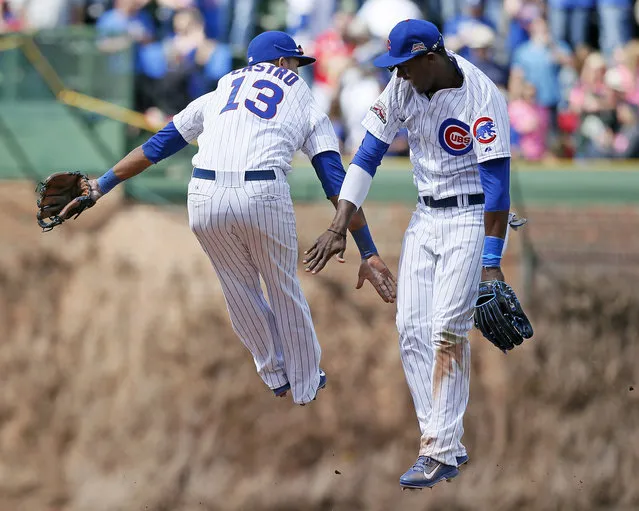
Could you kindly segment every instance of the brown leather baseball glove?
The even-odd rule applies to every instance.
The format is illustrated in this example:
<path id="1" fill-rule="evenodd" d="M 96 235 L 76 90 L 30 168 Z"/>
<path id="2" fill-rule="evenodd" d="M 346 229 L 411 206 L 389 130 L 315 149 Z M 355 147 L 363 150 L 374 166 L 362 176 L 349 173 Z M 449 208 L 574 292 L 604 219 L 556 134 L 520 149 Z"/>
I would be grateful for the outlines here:
<path id="1" fill-rule="evenodd" d="M 95 196 L 91 191 L 88 176 L 80 172 L 59 172 L 51 175 L 37 185 L 36 191 L 38 195 L 37 206 L 37 221 L 45 233 L 75 215 L 75 219 L 86 209 L 91 207 L 96 203 Z"/>

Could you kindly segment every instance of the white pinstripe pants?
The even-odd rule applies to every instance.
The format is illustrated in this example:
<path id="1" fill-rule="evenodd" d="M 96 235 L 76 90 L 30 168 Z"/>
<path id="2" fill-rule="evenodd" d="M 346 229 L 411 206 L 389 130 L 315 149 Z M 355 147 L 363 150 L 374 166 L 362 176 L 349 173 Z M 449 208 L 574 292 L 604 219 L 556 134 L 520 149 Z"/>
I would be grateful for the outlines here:
<path id="1" fill-rule="evenodd" d="M 296 271 L 298 250 L 295 220 L 289 186 L 283 172 L 276 171 L 277 180 L 244 182 L 244 173 L 218 172 L 215 181 L 192 178 L 189 184 L 188 205 L 190 226 L 219 276 L 234 331 L 253 356 L 258 374 L 272 390 L 290 381 L 294 403 L 308 403 L 315 397 L 319 381 L 320 346 L 315 333 L 309 306 L 302 292 Z M 269 302 L 265 299 L 260 283 L 260 275 L 266 286 Z"/>
<path id="2" fill-rule="evenodd" d="M 401 357 L 408 385 L 412 395 L 422 435 L 419 454 L 429 456 L 448 465 L 456 465 L 455 457 L 467 453 L 461 441 L 463 433 L 463 417 L 468 402 L 470 370 L 470 346 L 467 335 L 472 327 L 472 313 L 481 274 L 481 258 L 484 236 L 483 205 L 435 209 L 419 203 L 412 217 L 404 238 L 398 273 L 397 320 Z"/>

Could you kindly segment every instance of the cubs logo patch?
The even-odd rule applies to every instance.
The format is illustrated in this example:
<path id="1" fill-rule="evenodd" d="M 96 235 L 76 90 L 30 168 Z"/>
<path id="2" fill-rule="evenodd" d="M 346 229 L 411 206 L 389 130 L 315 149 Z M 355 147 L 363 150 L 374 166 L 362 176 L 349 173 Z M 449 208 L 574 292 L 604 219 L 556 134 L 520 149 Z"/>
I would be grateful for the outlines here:
<path id="1" fill-rule="evenodd" d="M 459 156 L 468 153 L 472 148 L 473 142 L 469 126 L 463 122 L 457 119 L 449 118 L 442 123 L 439 130 L 439 140 L 440 144 L 445 151 L 454 156 Z"/>
<path id="2" fill-rule="evenodd" d="M 493 142 L 497 138 L 497 134 L 495 124 L 492 118 L 488 117 L 481 117 L 477 119 L 473 126 L 473 136 L 479 143 L 484 144 L 488 144 Z"/>
<path id="3" fill-rule="evenodd" d="M 387 116 L 386 107 L 383 102 L 378 100 L 372 105 L 370 109 L 380 120 L 383 124 L 387 124 Z"/>
<path id="4" fill-rule="evenodd" d="M 413 43 L 411 50 L 411 53 L 415 53 L 419 51 L 426 51 L 426 48 L 423 42 Z"/>

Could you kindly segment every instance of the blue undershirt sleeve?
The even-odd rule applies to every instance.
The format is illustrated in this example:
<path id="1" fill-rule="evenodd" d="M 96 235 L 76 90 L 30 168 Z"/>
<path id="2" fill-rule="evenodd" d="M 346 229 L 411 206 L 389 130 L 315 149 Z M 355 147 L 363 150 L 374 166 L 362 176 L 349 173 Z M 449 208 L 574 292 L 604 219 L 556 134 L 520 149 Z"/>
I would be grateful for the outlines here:
<path id="1" fill-rule="evenodd" d="M 479 170 L 480 178 L 485 197 L 485 211 L 502 211 L 510 209 L 510 196 L 509 192 L 510 184 L 510 158 L 497 158 L 479 163 Z"/>
<path id="2" fill-rule="evenodd" d="M 377 168 L 380 164 L 383 157 L 387 151 L 390 145 L 380 140 L 367 131 L 362 143 L 359 148 L 352 161 L 352 163 L 360 167 L 372 176 L 375 175 Z"/>
<path id="3" fill-rule="evenodd" d="M 311 161 L 317 175 L 321 183 L 327 198 L 334 196 L 339 195 L 345 176 L 345 173 L 339 153 L 332 151 L 324 151 L 314 156 Z"/>
<path id="4" fill-rule="evenodd" d="M 188 144 L 171 121 L 165 127 L 144 143 L 142 147 L 144 154 L 148 160 L 155 164 L 164 159 L 176 153 L 188 145 Z"/>

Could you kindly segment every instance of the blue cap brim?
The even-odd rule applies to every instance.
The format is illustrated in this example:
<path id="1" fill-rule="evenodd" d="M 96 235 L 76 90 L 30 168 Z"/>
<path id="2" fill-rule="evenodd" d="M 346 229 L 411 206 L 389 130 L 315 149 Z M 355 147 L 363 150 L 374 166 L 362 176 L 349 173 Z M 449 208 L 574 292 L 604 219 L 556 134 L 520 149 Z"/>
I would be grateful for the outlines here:
<path id="1" fill-rule="evenodd" d="M 248 65 L 255 65 L 266 62 L 277 60 L 281 57 L 284 58 L 296 58 L 299 62 L 298 67 L 305 66 L 316 62 L 316 59 L 312 57 L 295 55 L 282 55 L 279 57 L 270 58 L 266 57 L 258 62 L 253 62 Z"/>
<path id="2" fill-rule="evenodd" d="M 392 57 L 388 52 L 382 55 L 381 55 L 374 59 L 373 64 L 377 67 L 381 68 L 385 68 L 394 67 L 415 57 L 421 54 L 423 52 L 416 53 L 409 56 L 397 57 Z"/>
<path id="3" fill-rule="evenodd" d="M 293 56 L 299 60 L 299 67 L 305 66 L 313 63 L 316 62 L 316 59 L 312 57 L 304 56 Z"/>

